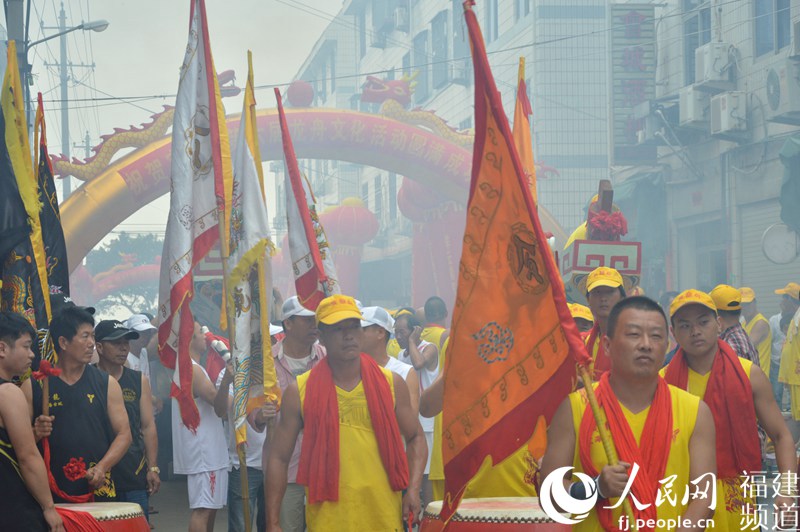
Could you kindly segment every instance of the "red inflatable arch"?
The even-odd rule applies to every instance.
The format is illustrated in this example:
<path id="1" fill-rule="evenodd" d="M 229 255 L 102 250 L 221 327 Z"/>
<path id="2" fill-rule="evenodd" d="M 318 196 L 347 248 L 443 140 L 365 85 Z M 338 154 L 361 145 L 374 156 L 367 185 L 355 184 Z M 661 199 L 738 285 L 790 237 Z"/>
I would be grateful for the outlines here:
<path id="1" fill-rule="evenodd" d="M 437 193 L 443 200 L 462 205 L 466 202 L 472 155 L 470 150 L 432 131 L 381 115 L 334 109 L 316 108 L 287 109 L 287 118 L 298 158 L 307 159 L 331 159 L 373 166 L 410 178 Z M 169 191 L 171 136 L 166 136 L 134 151 L 107 166 L 99 175 L 87 181 L 61 205 L 62 222 L 66 239 L 70 269 L 74 270 L 93 247 L 117 225 L 142 207 Z M 282 156 L 281 139 L 276 109 L 258 111 L 257 117 L 262 157 L 266 160 L 279 160 Z M 561 243 L 567 236 L 546 209 L 540 208 L 540 215 L 545 230 L 553 233 Z M 234 138 L 239 128 L 239 115 L 227 119 L 231 134 Z"/>

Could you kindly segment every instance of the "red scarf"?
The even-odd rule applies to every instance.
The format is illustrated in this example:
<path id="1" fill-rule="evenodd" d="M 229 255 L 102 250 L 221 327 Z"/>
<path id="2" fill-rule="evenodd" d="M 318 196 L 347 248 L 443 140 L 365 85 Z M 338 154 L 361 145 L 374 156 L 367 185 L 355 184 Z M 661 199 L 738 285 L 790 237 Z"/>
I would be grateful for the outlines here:
<path id="1" fill-rule="evenodd" d="M 640 503 L 651 505 L 643 511 L 633 508 L 635 518 L 650 519 L 657 520 L 657 509 L 655 502 L 659 486 L 658 481 L 664 477 L 672 439 L 673 423 L 671 395 L 666 381 L 659 377 L 657 386 L 638 445 L 616 397 L 609 383 L 609 374 L 605 373 L 601 376 L 595 392 L 599 403 L 606 413 L 610 434 L 616 446 L 620 460 L 632 464 L 636 463 L 640 466 L 630 491 Z M 579 431 L 579 445 L 581 465 L 589 476 L 595 477 L 600 474 L 591 459 L 592 436 L 596 428 L 596 422 L 591 409 L 587 407 L 582 418 Z M 619 531 L 618 524 L 613 518 L 612 511 L 599 503 L 596 507 L 599 520 L 604 530 Z"/>
<path id="2" fill-rule="evenodd" d="M 751 383 L 735 352 L 725 341 L 718 340 L 719 349 L 711 368 L 711 373 L 703 400 L 707 403 L 713 416 L 716 430 L 717 478 L 736 478 L 744 471 L 757 471 L 761 469 L 761 453 Z M 684 350 L 680 348 L 666 369 L 665 378 L 667 382 L 685 390 L 688 388 L 688 367 Z"/>
<path id="3" fill-rule="evenodd" d="M 67 508 L 62 506 L 57 506 L 56 510 L 62 520 L 65 532 L 104 532 L 105 529 L 101 526 L 98 520 L 90 513 Z"/>
<path id="4" fill-rule="evenodd" d="M 309 503 L 313 504 L 325 501 L 338 501 L 340 462 L 339 416 L 337 396 L 330 365 L 326 356 L 325 362 L 318 364 L 312 369 L 307 381 L 303 411 L 304 431 L 297 479 L 297 483 L 308 487 Z M 361 353 L 361 378 L 380 455 L 392 489 L 398 491 L 407 488 L 409 479 L 408 463 L 395 414 L 391 388 L 381 369 L 371 357 Z"/>
<path id="5" fill-rule="evenodd" d="M 602 339 L 603 335 L 600 331 L 599 325 L 595 323 L 589 332 L 587 341 L 586 342 L 590 355 L 594 355 L 594 345 L 596 341 L 598 344 L 597 354 L 593 364 L 593 380 L 598 381 L 603 373 L 610 369 L 611 369 L 611 361 L 605 350 Z"/>

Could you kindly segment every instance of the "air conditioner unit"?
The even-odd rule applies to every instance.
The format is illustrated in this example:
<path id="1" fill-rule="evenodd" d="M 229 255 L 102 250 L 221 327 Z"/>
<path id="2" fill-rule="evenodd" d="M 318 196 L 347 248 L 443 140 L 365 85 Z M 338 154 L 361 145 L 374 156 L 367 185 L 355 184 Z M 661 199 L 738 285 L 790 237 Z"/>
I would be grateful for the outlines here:
<path id="1" fill-rule="evenodd" d="M 695 51 L 695 84 L 699 89 L 711 92 L 718 92 L 728 90 L 733 87 L 730 76 L 731 61 L 729 56 L 730 44 L 717 42 L 711 42 L 698 47 Z"/>
<path id="2" fill-rule="evenodd" d="M 767 120 L 782 123 L 800 125 L 800 61 L 787 58 L 777 63 L 767 71 L 766 84 L 766 108 Z"/>
<path id="3" fill-rule="evenodd" d="M 701 91 L 696 86 L 687 86 L 679 91 L 679 123 L 681 127 L 686 127 L 707 128 L 709 120 L 709 112 L 710 98 L 708 93 Z"/>
<path id="4" fill-rule="evenodd" d="M 649 115 L 640 120 L 642 128 L 637 131 L 637 144 L 642 145 L 661 145 L 665 144 L 664 139 L 664 122 L 662 118 L 653 114 L 654 115 Z"/>
<path id="5" fill-rule="evenodd" d="M 394 26 L 396 30 L 407 33 L 409 30 L 409 17 L 408 8 L 404 6 L 399 6 L 394 9 Z"/>
<path id="6" fill-rule="evenodd" d="M 710 112 L 711 134 L 729 140 L 740 140 L 747 132 L 747 98 L 746 92 L 727 92 L 716 95 L 711 98 Z"/>

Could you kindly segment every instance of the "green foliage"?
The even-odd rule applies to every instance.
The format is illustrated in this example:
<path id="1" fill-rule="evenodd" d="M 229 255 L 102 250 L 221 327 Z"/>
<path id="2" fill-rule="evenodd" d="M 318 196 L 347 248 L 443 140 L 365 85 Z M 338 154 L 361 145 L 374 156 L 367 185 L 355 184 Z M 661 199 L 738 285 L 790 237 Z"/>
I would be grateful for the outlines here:
<path id="1" fill-rule="evenodd" d="M 126 268 L 140 266 L 159 262 L 157 258 L 161 255 L 163 246 L 163 236 L 151 233 L 130 233 L 122 232 L 113 240 L 93 250 L 87 255 L 86 268 L 92 276 L 109 272 L 113 275 Z M 132 312 L 150 312 L 157 306 L 158 290 L 158 278 L 122 288 L 99 301 L 94 302 L 100 314 L 118 305 L 124 306 Z"/>

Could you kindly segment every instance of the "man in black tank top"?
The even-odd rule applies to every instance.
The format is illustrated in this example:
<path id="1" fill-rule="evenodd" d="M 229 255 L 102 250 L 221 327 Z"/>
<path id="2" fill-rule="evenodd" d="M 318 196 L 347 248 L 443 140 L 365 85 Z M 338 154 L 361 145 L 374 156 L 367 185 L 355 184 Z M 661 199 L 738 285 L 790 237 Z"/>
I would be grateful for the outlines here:
<path id="1" fill-rule="evenodd" d="M 157 465 L 158 443 L 152 406 L 149 381 L 138 371 L 125 367 L 131 340 L 140 337 L 137 331 L 126 328 L 122 322 L 115 320 L 102 320 L 95 328 L 96 347 L 99 357 L 98 367 L 117 380 L 121 388 L 133 440 L 126 454 L 114 469 L 113 474 L 118 497 L 121 501 L 139 503 L 148 519 L 149 496 L 157 492 L 160 486 L 159 469 Z"/>
<path id="2" fill-rule="evenodd" d="M 78 307 L 64 309 L 51 320 L 50 331 L 58 358 L 57 366 L 61 371 L 61 376 L 49 377 L 49 416 L 42 415 L 42 387 L 33 385 L 33 402 L 36 419 L 34 430 L 37 437 L 49 437 L 50 467 L 58 489 L 54 491 L 57 502 L 75 502 L 74 498 L 92 493 L 96 501 L 116 500 L 117 496 L 111 470 L 123 457 L 132 441 L 120 385 L 104 372 L 89 364 L 94 350 L 94 320 L 91 314 Z"/>
<path id="3" fill-rule="evenodd" d="M 63 530 L 61 519 L 56 511 L 50 491 L 45 467 L 36 445 L 30 426 L 30 411 L 24 394 L 11 380 L 24 374 L 29 370 L 35 355 L 31 349 L 36 334 L 31 325 L 21 316 L 3 311 L 0 315 L 0 484 L 4 493 L 0 498 L 0 530 L 8 532 Z"/>

